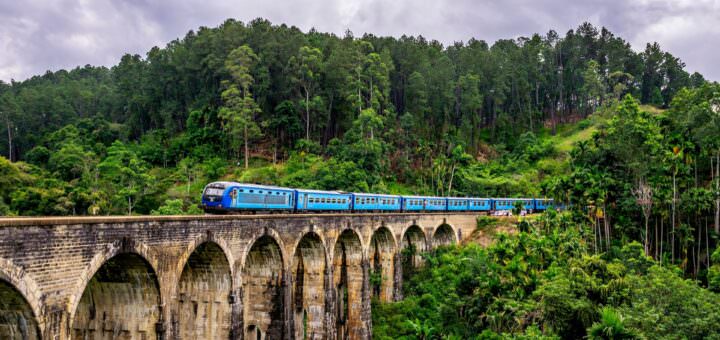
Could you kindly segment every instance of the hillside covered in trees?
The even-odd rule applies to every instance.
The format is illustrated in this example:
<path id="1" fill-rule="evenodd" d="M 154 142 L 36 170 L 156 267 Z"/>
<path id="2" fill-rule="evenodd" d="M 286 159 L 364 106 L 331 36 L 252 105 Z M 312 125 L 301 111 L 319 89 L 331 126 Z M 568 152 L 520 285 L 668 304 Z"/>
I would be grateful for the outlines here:
<path id="1" fill-rule="evenodd" d="M 197 214 L 201 190 L 207 182 L 222 179 L 318 189 L 454 196 L 549 196 L 567 204 L 568 210 L 518 222 L 516 235 L 500 235 L 496 244 L 484 250 L 470 244 L 426 254 L 426 265 L 405 285 L 405 301 L 372 307 L 377 338 L 582 338 L 699 338 L 716 334 L 720 285 L 720 251 L 716 250 L 720 229 L 720 85 L 684 71 L 684 63 L 652 42 L 639 52 L 607 30 L 586 23 L 561 35 L 555 31 L 491 43 L 475 40 L 448 46 L 420 37 L 337 36 L 315 31 L 308 32 L 258 19 L 246 24 L 231 19 L 216 28 L 201 28 L 144 55 L 126 55 L 112 68 L 88 66 L 48 73 L 19 82 L 0 83 L 0 189 L 0 215 Z"/>
<path id="2" fill-rule="evenodd" d="M 337 36 L 313 30 L 308 32 L 258 19 L 247 24 L 229 19 L 217 28 L 202 27 L 162 48 L 152 48 L 146 56 L 126 55 L 112 68 L 88 66 L 48 73 L 20 82 L 0 83 L 0 115 L 3 139 L 0 150 L 13 164 L 3 161 L 4 180 L 0 203 L 0 213 L 38 215 L 150 213 L 168 198 L 180 198 L 186 208 L 198 202 L 199 191 L 204 182 L 229 176 L 236 179 L 313 188 L 457 195 L 543 195 L 539 183 L 549 174 L 557 173 L 561 165 L 549 164 L 537 171 L 532 164 L 555 151 L 539 137 L 553 133 L 564 122 L 576 121 L 626 94 L 658 107 L 667 107 L 682 87 L 698 87 L 705 82 L 701 75 L 684 72 L 682 61 L 651 43 L 638 54 L 622 39 L 586 23 L 562 35 L 556 31 L 492 43 L 474 40 L 448 46 L 420 37 Z"/>

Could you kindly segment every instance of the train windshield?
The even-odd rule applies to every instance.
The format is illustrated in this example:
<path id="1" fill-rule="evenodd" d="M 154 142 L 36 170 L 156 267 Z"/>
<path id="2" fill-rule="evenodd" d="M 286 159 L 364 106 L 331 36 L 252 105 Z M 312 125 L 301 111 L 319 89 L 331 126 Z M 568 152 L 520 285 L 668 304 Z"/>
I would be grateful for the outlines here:
<path id="1" fill-rule="evenodd" d="M 213 196 L 218 197 L 222 196 L 224 191 L 224 187 L 222 186 L 208 186 L 205 190 L 204 194 L 206 197 Z"/>

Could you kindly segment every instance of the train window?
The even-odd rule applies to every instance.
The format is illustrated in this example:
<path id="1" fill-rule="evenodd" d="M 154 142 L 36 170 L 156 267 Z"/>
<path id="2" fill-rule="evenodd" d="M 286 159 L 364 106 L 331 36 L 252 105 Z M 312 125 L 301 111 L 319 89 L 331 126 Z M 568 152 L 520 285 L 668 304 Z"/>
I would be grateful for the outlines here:
<path id="1" fill-rule="evenodd" d="M 264 192 L 261 190 L 258 192 L 261 194 Z"/>
<path id="2" fill-rule="evenodd" d="M 254 190 L 252 189 L 248 191 L 251 193 L 254 193 Z"/>
<path id="3" fill-rule="evenodd" d="M 240 189 L 239 192 L 242 192 L 240 193 L 244 192 L 244 189 Z"/>

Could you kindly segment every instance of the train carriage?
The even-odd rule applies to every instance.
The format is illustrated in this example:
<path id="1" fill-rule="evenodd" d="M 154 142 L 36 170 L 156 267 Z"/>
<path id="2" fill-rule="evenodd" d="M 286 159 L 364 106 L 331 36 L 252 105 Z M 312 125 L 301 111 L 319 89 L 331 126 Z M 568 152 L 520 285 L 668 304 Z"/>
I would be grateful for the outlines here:
<path id="1" fill-rule="evenodd" d="M 538 211 L 544 211 L 550 208 L 555 206 L 554 201 L 553 199 L 549 199 L 545 198 L 546 199 L 535 199 L 535 210 Z"/>
<path id="2" fill-rule="evenodd" d="M 224 211 L 251 211 L 274 210 L 293 210 L 294 204 L 294 190 L 289 188 L 260 185 L 244 184 L 232 182 L 215 182 L 207 185 L 203 193 L 202 202 L 203 208 L 207 211 L 219 210 Z"/>
<path id="3" fill-rule="evenodd" d="M 396 195 L 371 194 L 359 193 L 353 193 L 352 209 L 355 211 L 399 211 L 401 207 L 401 197 Z"/>
<path id="4" fill-rule="evenodd" d="M 418 196 L 402 196 L 402 211 L 447 211 L 447 199 L 442 197 Z"/>
<path id="5" fill-rule="evenodd" d="M 468 201 L 468 206 L 467 210 L 470 211 L 491 211 L 492 209 L 492 199 L 486 198 L 469 198 Z"/>
<path id="6" fill-rule="evenodd" d="M 447 198 L 447 210 L 450 211 L 465 211 L 469 210 L 469 204 L 471 200 L 472 199 L 464 198 Z"/>
<path id="7" fill-rule="evenodd" d="M 350 211 L 352 195 L 351 194 L 338 191 L 322 191 L 316 190 L 296 189 L 296 211 Z"/>
<path id="8" fill-rule="evenodd" d="M 530 212 L 534 210 L 534 200 L 525 198 L 498 198 L 494 200 L 494 205 L 493 210 L 498 211 L 508 211 L 514 209 L 515 205 L 515 202 L 522 202 L 523 210 Z"/>

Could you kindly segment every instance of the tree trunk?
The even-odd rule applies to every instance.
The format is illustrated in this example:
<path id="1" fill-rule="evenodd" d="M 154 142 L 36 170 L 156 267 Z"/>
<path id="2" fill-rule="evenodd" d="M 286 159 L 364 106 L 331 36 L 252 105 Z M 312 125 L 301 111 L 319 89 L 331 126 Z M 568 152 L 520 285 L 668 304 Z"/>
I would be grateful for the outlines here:
<path id="1" fill-rule="evenodd" d="M 9 114 L 7 112 L 6 115 L 6 121 L 8 140 L 8 160 L 13 163 L 13 154 L 12 135 L 11 122 L 9 118 Z"/>
<path id="2" fill-rule="evenodd" d="M 649 256 L 649 230 L 648 226 L 649 222 L 649 217 L 647 213 L 645 216 L 645 255 L 648 256 Z"/>
<path id="3" fill-rule="evenodd" d="M 660 222 L 660 262 L 661 266 L 663 262 L 663 252 L 664 232 L 664 218 L 661 217 Z"/>
<path id="4" fill-rule="evenodd" d="M 671 224 L 672 222 L 671 244 L 671 260 L 673 264 L 674 262 L 675 238 L 675 221 L 676 199 L 676 179 L 675 170 L 673 173 L 673 186 L 672 209 L 672 219 Z"/>
<path id="5" fill-rule="evenodd" d="M 449 182 L 448 190 L 447 193 L 449 197 L 451 194 L 452 187 L 454 175 L 455 170 L 456 166 L 454 163 L 451 170 L 451 174 Z"/>
<path id="6" fill-rule="evenodd" d="M 306 105 L 306 139 L 310 141 L 310 130 L 309 132 L 310 126 L 310 122 L 309 103 L 309 92 L 307 88 L 305 88 L 306 100 L 305 107 Z"/>
<path id="7" fill-rule="evenodd" d="M 249 169 L 249 156 L 248 137 L 248 129 L 247 124 L 245 124 L 244 129 L 244 161 L 245 169 Z"/>
<path id="8" fill-rule="evenodd" d="M 653 237 L 654 248 L 654 252 L 655 256 L 654 257 L 657 262 L 658 259 L 659 250 L 658 243 L 658 237 L 659 233 L 658 226 L 658 220 L 656 217 L 655 222 L 655 231 Z"/>
<path id="9" fill-rule="evenodd" d="M 608 201 L 606 197 L 603 202 L 603 222 L 605 231 L 606 245 L 606 250 L 610 251 L 609 250 L 609 244 L 611 239 L 610 228 L 609 214 L 608 213 L 606 201 Z"/>

